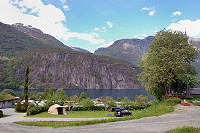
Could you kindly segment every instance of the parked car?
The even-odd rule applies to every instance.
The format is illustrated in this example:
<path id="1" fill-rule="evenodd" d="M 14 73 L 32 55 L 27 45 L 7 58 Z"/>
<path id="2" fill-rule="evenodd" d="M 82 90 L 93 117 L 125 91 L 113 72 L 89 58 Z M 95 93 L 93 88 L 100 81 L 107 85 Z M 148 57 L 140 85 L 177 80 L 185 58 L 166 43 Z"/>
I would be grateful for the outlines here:
<path id="1" fill-rule="evenodd" d="M 115 112 L 116 109 L 123 109 L 125 108 L 117 107 L 110 107 L 112 108 L 108 111 L 111 112 Z"/>
<path id="2" fill-rule="evenodd" d="M 124 109 L 116 109 L 114 114 L 117 118 L 118 117 L 131 116 L 133 114 L 129 111 Z"/>

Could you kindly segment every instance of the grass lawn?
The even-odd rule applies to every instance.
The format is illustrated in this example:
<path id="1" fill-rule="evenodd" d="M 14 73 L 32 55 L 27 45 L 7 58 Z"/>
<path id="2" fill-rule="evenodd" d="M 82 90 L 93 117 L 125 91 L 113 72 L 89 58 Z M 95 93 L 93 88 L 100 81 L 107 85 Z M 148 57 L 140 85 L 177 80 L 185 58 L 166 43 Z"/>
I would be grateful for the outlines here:
<path id="1" fill-rule="evenodd" d="M 123 118 L 115 119 L 107 119 L 99 120 L 81 121 L 39 121 L 21 122 L 14 122 L 14 123 L 22 125 L 33 126 L 53 127 L 55 128 L 69 126 L 80 126 L 96 124 L 103 123 L 111 122 L 122 121 L 135 119 L 144 118 L 142 117 L 158 116 L 166 113 L 173 112 L 174 110 L 174 105 L 178 104 L 177 103 L 177 102 L 167 100 L 165 101 L 160 102 L 156 104 L 155 104 L 148 108 L 143 110 L 134 111 L 132 112 L 132 116 L 128 116 Z M 83 111 L 78 112 L 82 114 L 79 115 L 83 115 Z M 106 110 L 104 115 L 107 114 L 108 110 L 107 112 Z M 99 114 L 98 114 L 98 116 L 103 116 Z M 93 112 L 91 111 L 85 111 L 88 112 Z M 88 115 L 91 117 L 91 114 Z M 101 110 L 99 113 L 102 112 Z M 75 111 L 74 111 L 75 113 L 77 112 Z M 95 112 L 97 113 L 96 110 Z M 38 115 L 40 115 L 39 113 Z M 37 116 L 36 114 L 35 116 Z M 60 117 L 59 115 L 58 117 Z"/>
<path id="2" fill-rule="evenodd" d="M 47 113 L 49 112 L 43 112 L 35 115 L 25 116 L 28 117 L 33 117 L 48 118 L 89 118 L 104 117 L 110 117 L 106 114 L 112 114 L 110 115 L 114 116 L 114 112 L 104 111 L 66 111 L 67 115 L 54 115 Z"/>
<path id="3" fill-rule="evenodd" d="M 191 127 L 183 126 L 182 128 L 178 128 L 165 132 L 166 133 L 200 133 L 200 128 Z"/>

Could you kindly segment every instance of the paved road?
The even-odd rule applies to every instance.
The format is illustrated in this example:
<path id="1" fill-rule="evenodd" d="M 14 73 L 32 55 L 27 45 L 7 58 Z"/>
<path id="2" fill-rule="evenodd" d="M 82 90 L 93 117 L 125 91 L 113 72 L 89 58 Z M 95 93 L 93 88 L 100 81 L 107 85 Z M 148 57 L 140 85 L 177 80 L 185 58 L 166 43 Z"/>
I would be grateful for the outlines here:
<path id="1" fill-rule="evenodd" d="M 134 120 L 125 121 L 121 121 L 117 122 L 101 124 L 85 126 L 77 127 L 65 127 L 59 128 L 43 127 L 25 126 L 13 124 L 12 122 L 17 121 L 32 121 L 39 120 L 37 121 L 44 120 L 54 120 L 58 121 L 60 120 L 64 121 L 79 120 L 88 120 L 85 118 L 32 118 L 22 117 L 26 114 L 22 113 L 15 113 L 13 109 L 3 109 L 4 114 L 12 115 L 10 116 L 5 118 L 1 118 L 0 121 L 0 132 L 3 133 L 35 133 L 39 132 L 46 133 L 67 133 L 65 132 L 72 133 L 80 133 L 78 132 L 85 133 L 117 133 L 121 132 L 126 133 L 158 133 L 172 129 L 178 127 L 185 126 L 183 125 L 191 126 L 200 127 L 200 106 L 196 107 L 196 106 L 185 107 L 180 105 L 178 105 L 173 113 L 160 116 L 156 117 L 151 117 Z"/>

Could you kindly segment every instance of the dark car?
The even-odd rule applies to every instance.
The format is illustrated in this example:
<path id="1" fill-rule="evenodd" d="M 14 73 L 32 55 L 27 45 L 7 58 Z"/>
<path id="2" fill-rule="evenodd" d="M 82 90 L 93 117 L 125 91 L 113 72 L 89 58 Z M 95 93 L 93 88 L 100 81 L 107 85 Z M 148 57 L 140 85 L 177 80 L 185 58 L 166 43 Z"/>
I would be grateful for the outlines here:
<path id="1" fill-rule="evenodd" d="M 116 109 L 114 114 L 117 118 L 118 117 L 131 116 L 133 114 L 129 111 L 124 109 Z"/>

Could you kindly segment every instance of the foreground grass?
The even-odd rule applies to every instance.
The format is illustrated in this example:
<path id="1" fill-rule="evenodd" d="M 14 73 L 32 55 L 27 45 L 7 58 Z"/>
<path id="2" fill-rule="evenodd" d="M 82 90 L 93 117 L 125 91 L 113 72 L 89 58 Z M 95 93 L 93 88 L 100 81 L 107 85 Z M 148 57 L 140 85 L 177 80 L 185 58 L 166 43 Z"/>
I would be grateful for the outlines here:
<path id="1" fill-rule="evenodd" d="M 54 115 L 50 114 L 47 112 L 43 112 L 39 114 L 27 116 L 28 117 L 33 117 L 48 118 L 90 118 L 105 117 L 110 117 L 106 114 L 112 114 L 110 115 L 114 116 L 114 112 L 102 111 L 67 111 L 67 113 L 66 111 L 67 115 Z"/>
<path id="2" fill-rule="evenodd" d="M 135 119 L 144 118 L 142 117 L 158 116 L 167 113 L 172 112 L 174 111 L 174 107 L 175 103 L 168 103 L 164 101 L 161 102 L 157 104 L 155 104 L 148 108 L 144 110 L 136 111 L 132 112 L 132 116 L 128 116 L 123 118 L 115 119 L 116 118 L 108 119 L 99 120 L 81 121 L 39 121 L 21 122 L 13 122 L 16 124 L 31 126 L 37 126 L 48 127 L 52 127 L 56 128 L 68 126 L 80 126 L 96 124 L 103 123 L 114 122 L 118 121 L 122 121 Z"/>
<path id="3" fill-rule="evenodd" d="M 182 128 L 178 128 L 165 132 L 166 133 L 200 133 L 200 128 L 191 127 L 183 126 Z"/>

